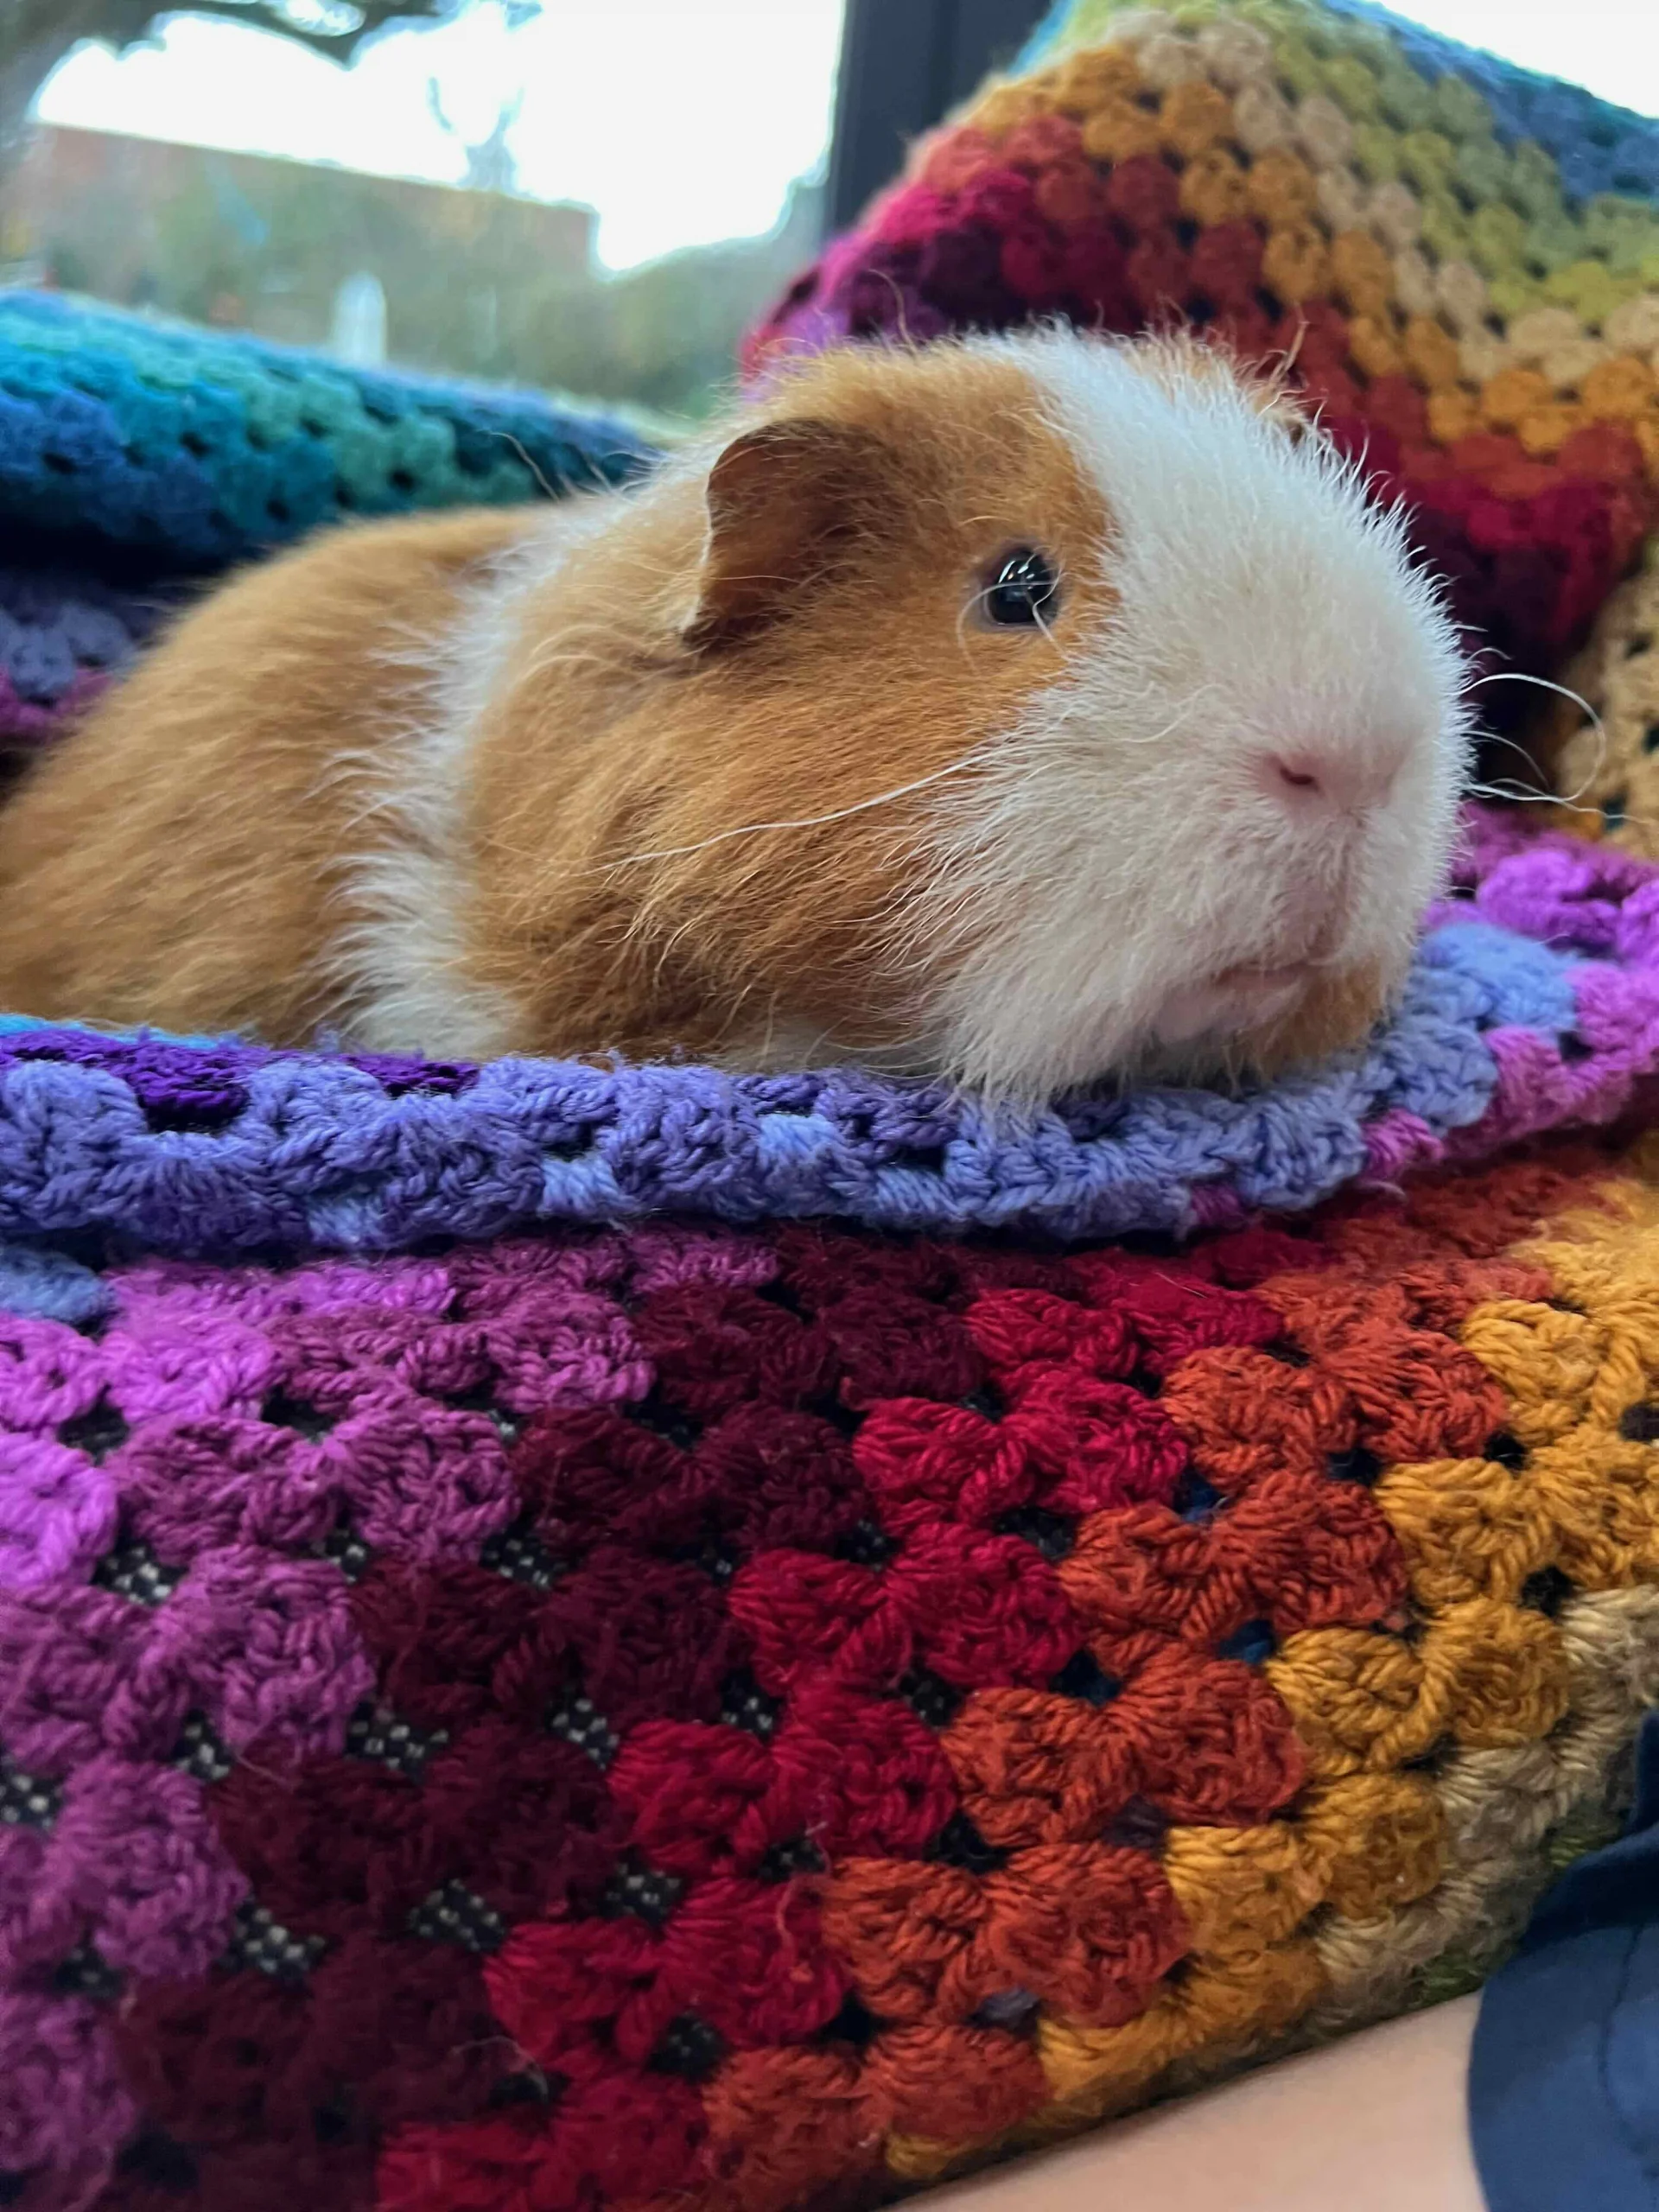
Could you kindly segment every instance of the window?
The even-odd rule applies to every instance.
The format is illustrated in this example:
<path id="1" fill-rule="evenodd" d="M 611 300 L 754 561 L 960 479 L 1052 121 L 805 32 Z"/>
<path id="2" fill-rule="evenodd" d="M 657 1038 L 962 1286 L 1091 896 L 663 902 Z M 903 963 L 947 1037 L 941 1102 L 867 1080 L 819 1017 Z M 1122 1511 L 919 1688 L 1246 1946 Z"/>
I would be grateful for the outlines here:
<path id="1" fill-rule="evenodd" d="M 210 7 L 159 16 L 149 39 L 125 48 L 76 43 L 38 91 L 35 128 L 7 186 L 0 254 L 10 272 L 116 302 L 330 349 L 342 355 L 617 399 L 677 416 L 701 412 L 730 376 L 738 335 L 819 245 L 842 0 L 403 0 L 402 12 L 439 19 L 367 39 L 347 69 L 315 48 L 379 10 L 321 0 L 213 0 Z M 41 15 L 93 28 L 137 16 L 128 0 L 54 0 Z M 292 26 L 287 36 L 233 20 L 243 9 Z"/>
<path id="2" fill-rule="evenodd" d="M 59 284 L 113 302 L 331 349 L 341 356 L 567 391 L 681 417 L 704 412 L 730 379 L 740 334 L 901 163 L 905 144 L 1016 53 L 1046 11 L 1046 0 L 209 0 L 153 15 L 149 36 L 119 50 L 81 34 L 143 29 L 144 0 L 13 0 L 0 8 L 0 160 L 20 88 L 35 91 L 37 124 L 0 201 L 0 276 Z M 1643 35 L 1649 0 L 1579 0 L 1570 8 L 1503 0 L 1395 0 L 1399 14 L 1632 106 L 1659 110 L 1659 41 Z M 396 16 L 344 69 L 319 53 Z"/>

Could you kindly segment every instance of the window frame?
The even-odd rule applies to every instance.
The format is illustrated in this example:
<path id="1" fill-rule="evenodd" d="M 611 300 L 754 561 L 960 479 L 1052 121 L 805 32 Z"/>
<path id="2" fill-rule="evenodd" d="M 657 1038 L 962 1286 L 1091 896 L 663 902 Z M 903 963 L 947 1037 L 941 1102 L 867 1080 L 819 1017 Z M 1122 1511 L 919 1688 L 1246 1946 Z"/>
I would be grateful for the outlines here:
<path id="1" fill-rule="evenodd" d="M 874 194 L 897 175 L 908 143 L 972 92 L 988 70 L 1010 63 L 1049 10 L 1050 0 L 847 0 L 837 79 L 825 219 L 832 234 L 853 223 Z"/>

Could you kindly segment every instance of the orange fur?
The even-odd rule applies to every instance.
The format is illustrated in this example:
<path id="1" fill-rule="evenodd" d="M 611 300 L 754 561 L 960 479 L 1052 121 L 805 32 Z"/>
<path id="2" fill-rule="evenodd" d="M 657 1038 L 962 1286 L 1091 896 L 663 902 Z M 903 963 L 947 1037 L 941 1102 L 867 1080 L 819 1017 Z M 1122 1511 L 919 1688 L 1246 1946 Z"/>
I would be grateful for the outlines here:
<path id="1" fill-rule="evenodd" d="M 880 467 L 859 470 L 833 520 L 819 515 L 810 561 L 779 585 L 791 601 L 769 629 L 659 672 L 659 656 L 690 607 L 704 516 L 700 486 L 635 510 L 574 575 L 550 584 L 531 620 L 537 634 L 597 639 L 643 671 L 631 678 L 606 668 L 526 673 L 485 723 L 476 760 L 476 922 L 480 976 L 526 1004 L 531 1036 L 559 1049 L 605 1039 L 645 1053 L 672 1046 L 762 1057 L 775 1023 L 813 1029 L 861 1056 L 905 1055 L 918 1031 L 919 974 L 904 967 L 897 923 L 914 870 L 925 791 L 822 826 L 731 831 L 831 814 L 950 769 L 1059 671 L 1056 646 L 1039 633 L 989 633 L 961 619 L 983 569 L 1001 549 L 1039 531 L 1073 578 L 1056 636 L 1099 620 L 1109 594 L 1087 579 L 1107 521 L 1061 437 L 1039 420 L 1017 366 L 940 349 L 898 383 L 868 354 L 834 356 L 777 396 L 772 416 L 828 418 L 880 450 Z M 557 729 L 558 772 L 525 775 L 524 760 L 552 751 Z M 753 558 L 770 569 L 776 549 L 758 528 Z"/>
<path id="2" fill-rule="evenodd" d="M 0 1005 L 39 1014 L 310 1041 L 321 1028 L 385 1050 L 707 1057 L 756 1066 L 838 1058 L 969 1080 L 1021 1098 L 1112 1072 L 1268 1070 L 1355 1040 L 1405 971 L 1413 922 L 1449 846 L 1461 724 L 1455 638 L 1401 546 L 1321 443 L 1288 435 L 1282 393 L 1188 340 L 1116 346 L 1058 332 L 910 350 L 849 348 L 806 363 L 640 488 L 544 509 L 359 526 L 245 575 L 199 609 L 42 764 L 0 816 Z M 996 626 L 976 613 L 984 585 L 1013 548 L 1039 547 L 1062 582 L 1039 622 Z M 1370 798 L 1341 805 L 1283 799 L 1281 743 Z M 1293 999 L 1249 987 L 1288 965 Z"/>
<path id="3" fill-rule="evenodd" d="M 350 849 L 359 794 L 335 766 L 346 747 L 383 744 L 413 705 L 410 677 L 385 660 L 399 632 L 429 631 L 455 619 L 458 583 L 474 565 L 524 531 L 524 516 L 492 513 L 347 529 L 242 576 L 183 619 L 171 638 L 45 760 L 0 814 L 0 1002 L 41 1015 L 195 1029 L 248 1029 L 273 1040 L 300 1040 L 336 1013 L 325 963 L 340 912 L 337 868 Z"/>
<path id="4" fill-rule="evenodd" d="M 961 616 L 998 550 L 1039 534 L 1071 574 L 1058 632 L 1100 618 L 1109 601 L 1092 560 L 1108 520 L 1014 364 L 942 348 L 912 359 L 902 378 L 868 353 L 834 356 L 782 386 L 762 420 L 831 428 L 798 467 L 774 452 L 741 476 L 709 546 L 706 475 L 687 468 L 629 499 L 533 596 L 470 752 L 459 849 L 465 887 L 457 987 L 493 994 L 512 1010 L 504 1050 L 762 1054 L 775 1023 L 811 1027 L 854 1052 L 905 1054 L 920 1014 L 896 934 L 924 793 L 824 827 L 728 832 L 836 811 L 950 767 L 1058 671 L 1055 645 L 1039 633 L 988 632 Z M 0 1004 L 45 1015 L 250 1032 L 289 1042 L 362 1013 L 337 956 L 353 917 L 353 861 L 391 833 L 369 811 L 424 702 L 408 644 L 452 627 L 482 564 L 548 518 L 487 513 L 351 529 L 243 576 L 200 609 L 44 763 L 0 817 Z"/>

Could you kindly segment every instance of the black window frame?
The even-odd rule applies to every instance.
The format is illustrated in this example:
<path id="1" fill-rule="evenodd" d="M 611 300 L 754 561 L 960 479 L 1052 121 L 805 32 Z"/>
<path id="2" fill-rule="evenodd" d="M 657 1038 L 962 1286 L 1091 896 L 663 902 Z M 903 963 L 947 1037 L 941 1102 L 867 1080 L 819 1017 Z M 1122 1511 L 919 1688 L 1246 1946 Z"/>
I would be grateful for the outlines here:
<path id="1" fill-rule="evenodd" d="M 989 70 L 1007 66 L 1048 11 L 1052 0 L 845 0 L 825 217 L 832 233 L 854 222 L 872 195 L 898 174 L 908 143 L 970 93 Z"/>

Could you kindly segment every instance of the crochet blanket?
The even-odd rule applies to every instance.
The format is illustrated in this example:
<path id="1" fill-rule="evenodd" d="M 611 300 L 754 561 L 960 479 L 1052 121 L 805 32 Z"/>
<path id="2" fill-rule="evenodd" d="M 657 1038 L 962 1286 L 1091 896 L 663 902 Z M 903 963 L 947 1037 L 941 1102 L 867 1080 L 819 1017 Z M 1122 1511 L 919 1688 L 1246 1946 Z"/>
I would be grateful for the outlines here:
<path id="1" fill-rule="evenodd" d="M 0 521 L 6 526 L 0 573 L 0 770 L 22 759 L 125 664 L 180 595 L 181 580 L 208 574 L 343 518 L 469 503 L 508 503 L 626 478 L 646 461 L 650 448 L 625 423 L 534 397 L 389 372 L 361 372 L 273 344 L 135 318 L 51 295 L 0 292 Z"/>
<path id="2" fill-rule="evenodd" d="M 1555 1864 L 1606 1835 L 1620 1753 L 1659 1681 L 1659 1160 L 1556 1136 L 1529 1154 L 1161 1246 L 985 1233 L 950 1242 L 823 1222 L 624 1219 L 664 1198 L 747 1216 L 772 1134 L 805 1129 L 849 1173 L 845 1210 L 881 1217 L 904 1189 L 947 1188 L 972 1136 L 924 1122 L 939 1163 L 893 1161 L 910 1101 L 878 1086 L 711 1099 L 658 1073 L 373 1065 L 20 1029 L 6 1037 L 0 1097 L 0 2166 L 10 2202 L 55 2208 L 562 2212 L 664 2204 L 732 2212 L 864 2202 L 1278 2047 L 1472 1983 Z M 1050 1172 L 1104 1141 L 1046 1130 Z"/>
<path id="3" fill-rule="evenodd" d="M 15 291 L 0 296 L 0 502 L 16 522 L 162 555 L 169 567 L 215 568 L 345 518 L 463 504 L 517 501 L 580 486 L 621 480 L 639 467 L 647 449 L 620 422 L 559 408 L 543 398 L 390 372 L 360 371 L 266 341 L 145 321 L 48 295 Z"/>
<path id="4" fill-rule="evenodd" d="M 1554 1136 L 1532 1155 L 1393 1188 L 1405 1163 L 1484 1160 L 1519 1132 L 1642 1113 L 1659 1056 L 1659 868 L 1477 817 L 1466 890 L 1428 935 L 1408 1008 L 1363 1060 L 1242 1101 L 1166 1092 L 998 1125 L 930 1090 L 843 1075 L 742 1080 L 694 1070 L 410 1063 L 8 1024 L 0 1056 L 0 2174 L 27 2206 L 369 2207 L 558 2212 L 666 2201 L 720 2212 L 865 2201 L 1282 2044 L 1468 1983 L 1509 1935 L 1554 1859 L 1602 1835 L 1619 1751 L 1659 1678 L 1659 1243 L 1645 1156 Z M 1199 1227 L 1190 1245 L 1098 1243 L 1101 1231 Z"/>
<path id="5" fill-rule="evenodd" d="M 1364 1052 L 1242 1097 L 1154 1091 L 996 1118 L 943 1091 L 836 1071 L 740 1079 L 692 1067 L 475 1066 L 0 1022 L 0 2202 L 49 2212 L 847 2212 L 1341 2027 L 1476 1984 L 1554 1867 L 1611 1833 L 1636 1719 L 1659 1692 L 1659 867 L 1476 809 L 1454 893 L 1430 918 L 1405 1004 Z M 1612 318 L 1641 297 L 1648 137 L 1471 75 L 1365 15 L 1248 3 L 1236 17 L 1135 22 L 1109 59 L 1050 42 L 1003 120 L 969 119 L 1013 176 L 918 246 L 911 327 L 925 335 L 924 285 L 1079 243 L 1105 194 L 1135 318 L 1213 219 L 1156 194 L 1245 193 L 1214 282 L 1254 237 L 1278 316 L 1298 251 L 1347 287 L 1344 332 L 1308 313 L 1307 373 L 1402 413 L 1398 464 L 1494 636 L 1553 652 L 1627 556 L 1648 487 L 1646 355 Z M 0 302 L 0 516 L 17 525 L 0 580 L 0 746 L 35 744 L 127 654 L 188 580 L 347 510 L 513 495 L 639 464 L 638 442 L 531 401 L 479 397 L 10 296 Z M 1542 353 L 1516 420 L 1433 443 L 1465 399 L 1465 328 L 1439 239 L 1501 156 L 1506 206 L 1534 194 L 1514 284 L 1606 283 L 1573 373 Z M 1390 275 L 1326 226 L 1348 154 Z M 811 310 L 836 322 L 868 236 L 831 251 Z M 1534 346 L 1498 272 L 1479 317 L 1491 345 Z"/>
<path id="6" fill-rule="evenodd" d="M 108 676 L 126 666 L 148 636 L 161 609 L 151 594 L 122 590 L 70 571 L 7 565 L 0 568 L 0 753 L 22 757 L 51 731 L 58 716 L 77 711 L 93 698 Z"/>
<path id="7" fill-rule="evenodd" d="M 1052 315 L 1111 332 L 1174 319 L 1213 331 L 1250 358 L 1282 357 L 1340 443 L 1408 511 L 1416 537 L 1500 668 L 1556 676 L 1654 523 L 1659 468 L 1659 124 L 1475 53 L 1354 0 L 1188 0 L 1176 16 L 1116 0 L 1061 0 L 1014 78 L 990 85 L 945 127 L 918 143 L 905 177 L 801 277 L 750 342 L 750 373 L 839 338 L 926 337 Z M 1486 711 L 1516 713 L 1529 696 L 1519 684 L 1485 694 Z"/>

